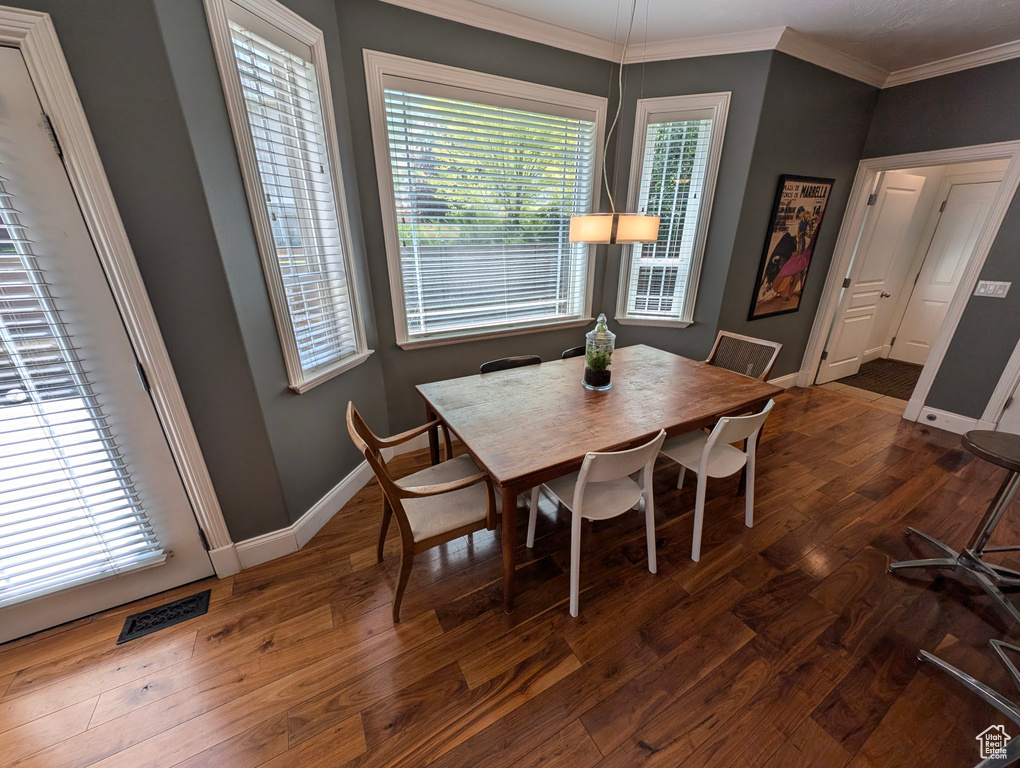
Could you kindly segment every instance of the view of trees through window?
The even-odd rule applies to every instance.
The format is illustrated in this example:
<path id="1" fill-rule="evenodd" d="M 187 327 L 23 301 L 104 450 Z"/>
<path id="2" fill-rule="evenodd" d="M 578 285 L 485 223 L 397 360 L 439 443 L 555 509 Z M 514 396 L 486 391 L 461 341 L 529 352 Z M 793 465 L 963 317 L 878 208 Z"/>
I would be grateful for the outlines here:
<path id="1" fill-rule="evenodd" d="M 594 177 L 595 123 L 589 121 L 388 89 L 384 93 L 408 337 L 460 330 L 580 316 L 586 293 L 587 245 L 569 243 L 569 216 L 590 210 Z"/>
<path id="2" fill-rule="evenodd" d="M 707 160 L 707 149 L 712 123 L 710 119 L 650 123 L 647 130 L 640 190 L 639 210 L 662 218 L 656 243 L 634 245 L 629 313 L 675 315 L 683 303 L 686 278 L 690 265 Z"/>

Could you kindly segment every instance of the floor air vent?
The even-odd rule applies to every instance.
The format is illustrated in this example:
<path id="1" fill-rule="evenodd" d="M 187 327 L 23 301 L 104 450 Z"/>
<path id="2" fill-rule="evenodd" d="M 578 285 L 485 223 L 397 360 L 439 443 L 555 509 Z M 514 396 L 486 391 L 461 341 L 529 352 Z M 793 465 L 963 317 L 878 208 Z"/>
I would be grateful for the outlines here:
<path id="1" fill-rule="evenodd" d="M 116 643 L 121 644 L 202 615 L 208 611 L 210 596 L 210 589 L 200 593 L 129 616 Z"/>

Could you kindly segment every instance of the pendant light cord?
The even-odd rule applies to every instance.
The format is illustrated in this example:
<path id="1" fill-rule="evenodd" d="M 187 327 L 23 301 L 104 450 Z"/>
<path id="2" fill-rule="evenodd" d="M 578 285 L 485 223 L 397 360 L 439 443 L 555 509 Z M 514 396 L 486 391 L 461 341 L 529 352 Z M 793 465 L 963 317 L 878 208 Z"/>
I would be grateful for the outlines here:
<path id="1" fill-rule="evenodd" d="M 615 215 L 615 204 L 608 180 L 608 168 L 607 161 L 609 144 L 622 110 L 623 88 L 623 69 L 627 50 L 631 37 L 636 12 L 637 0 L 632 0 L 632 8 L 628 25 L 627 32 L 622 50 L 618 74 L 618 102 L 615 114 L 605 139 L 602 162 L 603 168 L 603 177 L 612 212 Z"/>

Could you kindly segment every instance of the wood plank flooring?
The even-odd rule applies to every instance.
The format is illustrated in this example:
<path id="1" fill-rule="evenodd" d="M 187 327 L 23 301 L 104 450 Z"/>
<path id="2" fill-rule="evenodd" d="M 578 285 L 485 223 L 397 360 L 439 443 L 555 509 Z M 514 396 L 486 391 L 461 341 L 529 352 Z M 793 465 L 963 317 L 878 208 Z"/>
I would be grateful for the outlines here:
<path id="1" fill-rule="evenodd" d="M 978 762 L 977 734 L 995 723 L 1015 728 L 952 680 L 915 659 L 919 648 L 931 650 L 1013 698 L 1020 699 L 988 646 L 988 639 L 1012 634 L 984 595 L 947 577 L 891 577 L 887 563 L 914 555 L 903 529 L 909 524 L 962 546 L 1004 474 L 960 449 L 957 436 L 900 420 L 894 409 L 821 388 L 789 391 L 779 398 L 761 444 L 754 528 L 746 529 L 735 477 L 710 482 L 701 563 L 690 561 L 694 484 L 676 491 L 676 465 L 660 459 L 656 478 L 658 575 L 647 572 L 642 518 L 635 514 L 584 527 L 579 619 L 567 613 L 569 518 L 543 496 L 534 551 L 520 548 L 517 611 L 507 616 L 501 609 L 501 557 L 497 532 L 482 532 L 418 556 L 398 624 L 391 624 L 390 609 L 399 542 L 392 531 L 383 565 L 374 556 L 381 501 L 375 482 L 363 489 L 302 551 L 223 580 L 209 580 L 0 646 L 0 766 L 61 768 L 167 766 L 373 766 L 630 768 L 634 766 L 736 766 L 841 768 L 970 766 Z M 213 590 L 209 614 L 121 646 L 114 644 L 126 614 L 209 587 Z M 1019 502 L 1000 527 L 1002 540 L 1020 535 Z M 428 460 L 424 452 L 396 460 L 407 474 Z"/>

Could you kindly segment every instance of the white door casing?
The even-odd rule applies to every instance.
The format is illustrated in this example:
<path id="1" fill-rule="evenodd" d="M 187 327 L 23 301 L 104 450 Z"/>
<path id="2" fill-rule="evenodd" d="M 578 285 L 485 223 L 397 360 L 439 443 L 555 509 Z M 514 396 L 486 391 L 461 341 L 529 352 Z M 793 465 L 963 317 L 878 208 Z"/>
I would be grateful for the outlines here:
<path id="1" fill-rule="evenodd" d="M 876 319 L 890 306 L 892 295 L 889 289 L 897 265 L 910 257 L 912 250 L 905 240 L 925 180 L 923 176 L 898 173 L 883 175 L 875 203 L 869 212 L 863 228 L 849 276 L 850 284 L 844 291 L 826 348 L 826 359 L 821 362 L 815 382 L 823 383 L 857 373 L 869 343 Z"/>
<path id="2" fill-rule="evenodd" d="M 973 184 L 954 184 L 950 189 L 939 222 L 914 286 L 890 353 L 891 358 L 920 365 L 924 364 L 944 319 L 950 302 L 955 294 L 978 237 L 986 220 L 999 185 L 996 181 Z"/>
<path id="3" fill-rule="evenodd" d="M 19 50 L 0 46 L 0 170 L 31 244 L 31 252 L 40 264 L 63 323 L 74 340 L 88 378 L 99 399 L 105 421 L 123 455 L 133 483 L 164 550 L 170 554 L 164 564 L 112 577 L 0 609 L 0 642 L 211 575 L 213 569 L 200 538 L 195 518 L 152 402 L 136 372 L 136 358 L 68 178 L 48 135 L 40 103 Z"/>

